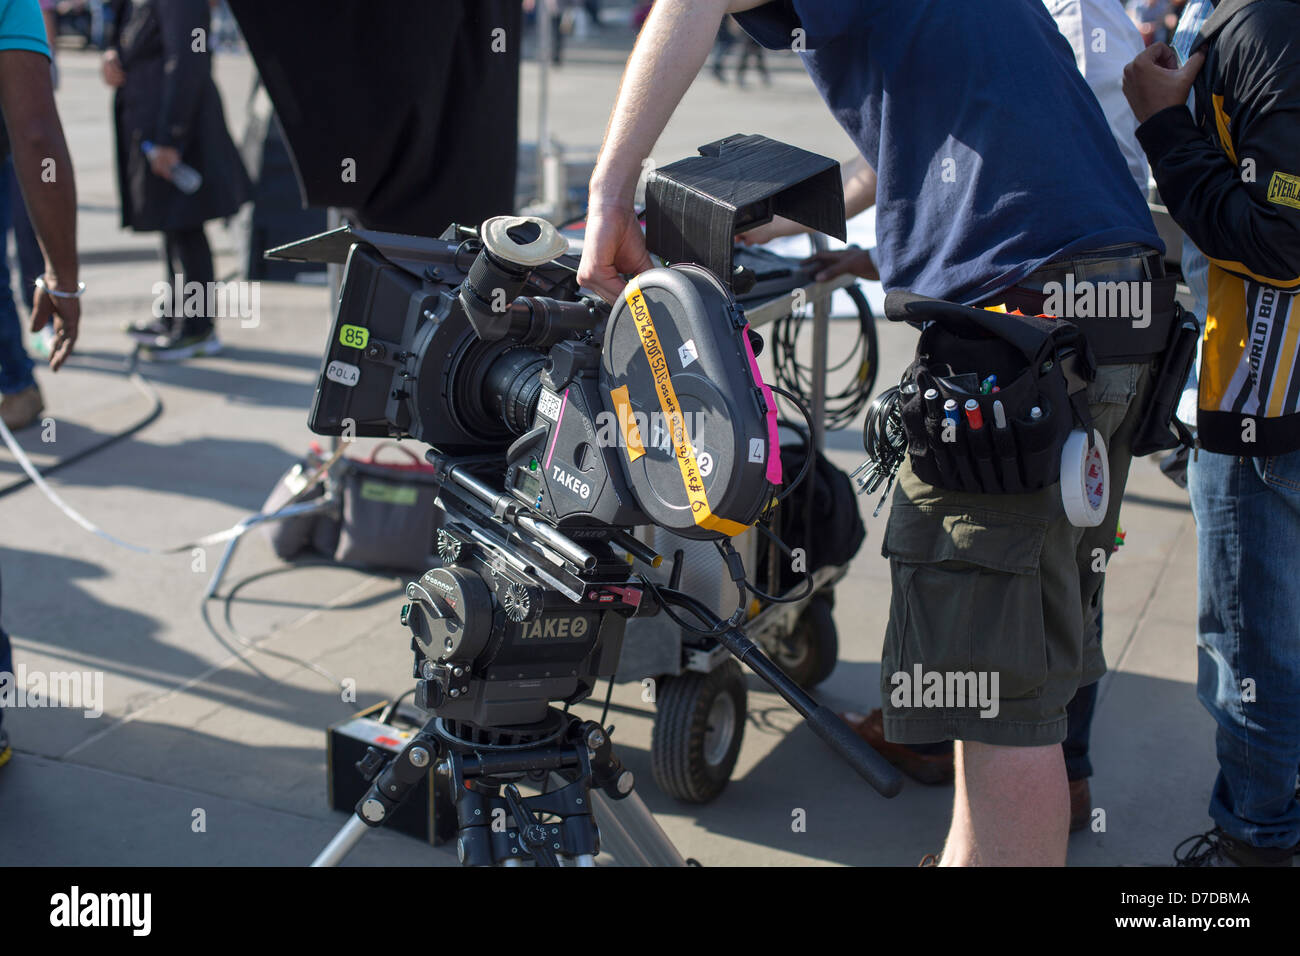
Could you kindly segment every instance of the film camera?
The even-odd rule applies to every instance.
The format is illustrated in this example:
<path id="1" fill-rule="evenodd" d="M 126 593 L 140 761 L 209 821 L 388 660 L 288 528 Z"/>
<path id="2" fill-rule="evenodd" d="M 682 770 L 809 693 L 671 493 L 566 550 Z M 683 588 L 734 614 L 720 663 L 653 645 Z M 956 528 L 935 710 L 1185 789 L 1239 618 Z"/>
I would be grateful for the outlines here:
<path id="1" fill-rule="evenodd" d="M 647 183 L 647 244 L 672 264 L 635 276 L 614 307 L 580 293 L 568 241 L 543 219 L 507 216 L 489 219 L 476 230 L 453 224 L 436 240 L 343 228 L 275 251 L 281 257 L 345 263 L 338 305 L 308 424 L 317 434 L 409 437 L 430 445 L 444 519 L 436 544 L 442 563 L 409 585 L 401 619 L 411 632 L 418 705 L 436 716 L 424 733 L 386 768 L 357 810 L 364 824 L 380 824 L 395 803 L 400 781 L 439 754 L 456 784 L 463 861 L 497 863 L 520 851 L 543 863 L 552 850 L 527 838 L 540 810 L 510 788 L 517 774 L 568 774 L 545 811 L 576 820 L 593 780 L 615 800 L 629 796 L 630 784 L 599 725 L 566 713 L 617 667 L 626 619 L 677 605 L 786 696 L 820 734 L 882 792 L 897 788 L 896 775 L 846 727 L 784 676 L 737 628 L 741 612 L 725 623 L 697 600 L 634 573 L 634 561 L 657 567 L 662 559 L 631 532 L 644 524 L 725 545 L 769 509 L 781 480 L 776 403 L 754 360 L 761 345 L 732 294 L 747 278 L 730 267 L 734 233 L 780 214 L 842 237 L 845 215 L 835 162 L 758 136 L 736 136 L 702 148 L 701 155 L 654 171 Z M 499 840 L 464 801 L 485 800 L 507 809 L 518 828 Z M 594 827 L 574 826 L 555 853 L 584 860 L 595 854 Z M 744 572 L 733 550 L 729 566 L 744 603 Z M 414 746 L 426 755 L 418 766 L 405 757 Z"/>

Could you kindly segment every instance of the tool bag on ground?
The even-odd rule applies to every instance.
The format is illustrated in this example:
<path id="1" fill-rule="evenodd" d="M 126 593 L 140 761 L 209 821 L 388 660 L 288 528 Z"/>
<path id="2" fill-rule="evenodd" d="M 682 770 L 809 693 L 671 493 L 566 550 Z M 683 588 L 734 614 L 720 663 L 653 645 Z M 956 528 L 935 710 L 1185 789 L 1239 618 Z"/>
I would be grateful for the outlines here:
<path id="1" fill-rule="evenodd" d="M 434 469 L 408 448 L 389 442 L 377 446 L 368 458 L 361 460 L 344 460 L 345 467 L 340 478 L 341 494 L 341 517 L 334 557 L 339 563 L 406 570 L 426 570 L 435 548 L 434 541 L 442 513 L 435 503 L 439 483 Z M 380 462 L 377 457 L 385 449 L 393 449 L 404 454 L 409 460 Z"/>
<path id="2" fill-rule="evenodd" d="M 309 548 L 340 563 L 360 566 L 424 571 L 429 565 L 442 512 L 434 505 L 438 487 L 433 466 L 421 461 L 411 450 L 392 442 L 380 444 L 364 459 L 341 458 L 331 469 L 339 500 L 335 508 L 260 525 L 277 556 L 289 561 Z M 314 442 L 311 454 L 280 478 L 263 507 L 265 515 L 289 505 L 315 500 L 325 493 L 324 481 L 314 480 L 318 469 L 329 464 Z M 404 456 L 400 461 L 379 461 L 379 456 L 384 449 L 394 449 Z"/>
<path id="3" fill-rule="evenodd" d="M 941 488 L 978 493 L 1019 493 L 1039 490 L 1059 481 L 1062 448 L 1074 428 L 1093 435 L 1086 388 L 1096 375 L 1095 361 L 1083 333 L 1070 322 L 1046 317 L 989 311 L 904 292 L 890 292 L 884 305 L 888 318 L 922 327 L 914 361 L 905 372 L 900 385 L 902 417 L 914 472 L 923 480 Z M 982 392 L 981 383 L 995 375 L 998 391 Z"/>

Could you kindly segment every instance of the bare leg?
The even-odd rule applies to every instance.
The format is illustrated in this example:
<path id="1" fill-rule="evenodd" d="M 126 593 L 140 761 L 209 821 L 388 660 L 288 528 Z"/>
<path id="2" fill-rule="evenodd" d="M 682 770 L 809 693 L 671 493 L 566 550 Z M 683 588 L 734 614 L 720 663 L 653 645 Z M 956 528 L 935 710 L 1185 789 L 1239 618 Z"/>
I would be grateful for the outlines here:
<path id="1" fill-rule="evenodd" d="M 1009 747 L 959 741 L 955 743 L 955 792 L 952 822 L 940 866 L 1064 866 L 1068 836 L 1069 796 L 1061 746 Z"/>

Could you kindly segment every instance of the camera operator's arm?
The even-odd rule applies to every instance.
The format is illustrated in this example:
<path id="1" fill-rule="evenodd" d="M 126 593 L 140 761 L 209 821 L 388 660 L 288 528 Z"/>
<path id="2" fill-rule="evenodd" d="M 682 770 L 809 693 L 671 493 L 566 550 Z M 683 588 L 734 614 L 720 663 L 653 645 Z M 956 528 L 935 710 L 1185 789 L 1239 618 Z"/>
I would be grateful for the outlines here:
<path id="1" fill-rule="evenodd" d="M 49 290 L 74 294 L 78 287 L 78 259 L 76 249 L 76 192 L 72 165 L 54 99 L 49 60 L 45 55 L 27 50 L 11 49 L 0 51 L 0 103 L 10 135 L 15 172 L 40 245 L 45 255 L 45 288 L 37 288 L 33 302 L 31 329 L 37 332 L 52 320 L 55 334 L 49 365 L 56 372 L 71 352 L 77 336 L 80 313 L 80 299 L 50 296 Z"/>
<path id="2" fill-rule="evenodd" d="M 841 169 L 846 217 L 851 218 L 863 212 L 875 204 L 877 180 L 876 173 L 859 153 L 841 165 Z M 802 234 L 810 231 L 807 227 L 784 217 L 776 216 L 771 222 L 738 234 L 737 240 L 747 245 L 764 244 L 777 238 Z"/>
<path id="3" fill-rule="evenodd" d="M 642 165 L 685 92 L 703 66 L 711 50 L 724 14 L 760 6 L 765 0 L 658 0 L 645 22 L 625 71 L 590 185 L 587 227 L 578 277 L 582 284 L 612 302 L 626 285 L 619 273 L 636 273 L 652 267 L 642 231 L 633 211 L 633 200 Z"/>

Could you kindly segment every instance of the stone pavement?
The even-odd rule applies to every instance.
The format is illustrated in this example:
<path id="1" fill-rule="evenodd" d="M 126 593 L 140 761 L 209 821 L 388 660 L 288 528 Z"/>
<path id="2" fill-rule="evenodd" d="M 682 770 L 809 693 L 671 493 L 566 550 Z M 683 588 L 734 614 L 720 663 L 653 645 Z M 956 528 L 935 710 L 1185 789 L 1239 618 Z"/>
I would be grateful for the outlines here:
<path id="1" fill-rule="evenodd" d="M 0 499 L 0 563 L 4 577 L 4 623 L 14 636 L 16 661 L 30 669 L 103 671 L 106 710 L 97 720 L 68 709 L 10 710 L 5 719 L 18 754 L 0 774 L 0 864 L 304 864 L 345 819 L 325 807 L 324 728 L 354 710 L 316 669 L 355 680 L 361 707 L 409 688 L 409 640 L 397 620 L 402 580 L 323 564 L 284 566 L 256 534 L 240 550 L 219 600 L 199 605 L 217 551 L 162 558 L 126 552 L 80 529 L 29 486 Z M 330 317 L 322 286 L 263 283 L 258 326 L 224 320 L 222 355 L 176 367 L 144 369 L 165 405 L 162 417 L 139 433 L 59 472 L 51 483 L 74 507 L 120 538 L 164 547 L 229 525 L 253 511 L 311 438 L 304 424 Z M 1075 865 L 1166 863 L 1177 841 L 1208 826 L 1205 808 L 1215 769 L 1212 724 L 1195 700 L 1195 547 L 1187 498 L 1144 459 L 1134 469 L 1123 517 L 1128 541 L 1110 567 L 1105 642 L 1110 663 L 1094 728 L 1094 798 L 1107 827 L 1072 838 L 1069 859 Z M 891 802 L 869 790 L 819 742 L 782 701 L 752 678 L 745 742 L 731 785 L 716 802 L 703 807 L 678 804 L 657 792 L 648 768 L 653 706 L 641 702 L 638 685 L 620 685 L 614 692 L 616 741 L 646 800 L 683 853 L 710 865 L 913 864 L 938 847 L 946 829 L 950 791 L 910 784 Z M 146 315 L 161 271 L 154 240 L 118 231 L 106 89 L 99 84 L 94 55 L 64 49 L 60 104 L 77 168 L 86 295 L 84 329 L 76 357 L 60 375 L 40 374 L 56 441 L 44 445 L 36 429 L 20 436 L 39 463 L 48 464 L 136 421 L 150 405 L 119 372 L 127 349 L 120 323 Z M 760 132 L 839 157 L 851 148 L 792 59 L 775 57 L 771 87 L 735 88 L 702 73 L 653 155 L 663 163 L 730 132 Z M 879 651 L 888 605 L 887 569 L 878 552 L 885 516 L 869 517 L 876 501 L 860 499 L 869 539 L 836 594 L 841 663 L 818 693 L 831 707 L 866 709 L 878 700 Z M 595 147 L 613 98 L 628 36 L 617 33 L 573 49 L 552 80 L 553 130 L 573 150 Z M 453 865 L 454 854 L 393 833 L 375 833 L 352 854 L 350 864 Z M 251 71 L 246 57 L 219 55 L 217 74 L 232 127 L 239 133 Z M 914 332 L 881 326 L 882 388 L 897 377 L 912 350 Z M 859 427 L 829 435 L 830 457 L 850 471 L 862 458 Z M 222 277 L 237 268 L 232 237 L 210 225 Z M 535 70 L 524 66 L 522 137 L 532 136 Z M 850 322 L 833 324 L 833 355 L 853 340 Z M 18 477 L 17 465 L 0 450 L 0 489 Z M 806 832 L 792 832 L 792 813 L 805 810 Z M 206 815 L 206 833 L 191 830 L 197 808 Z"/>

